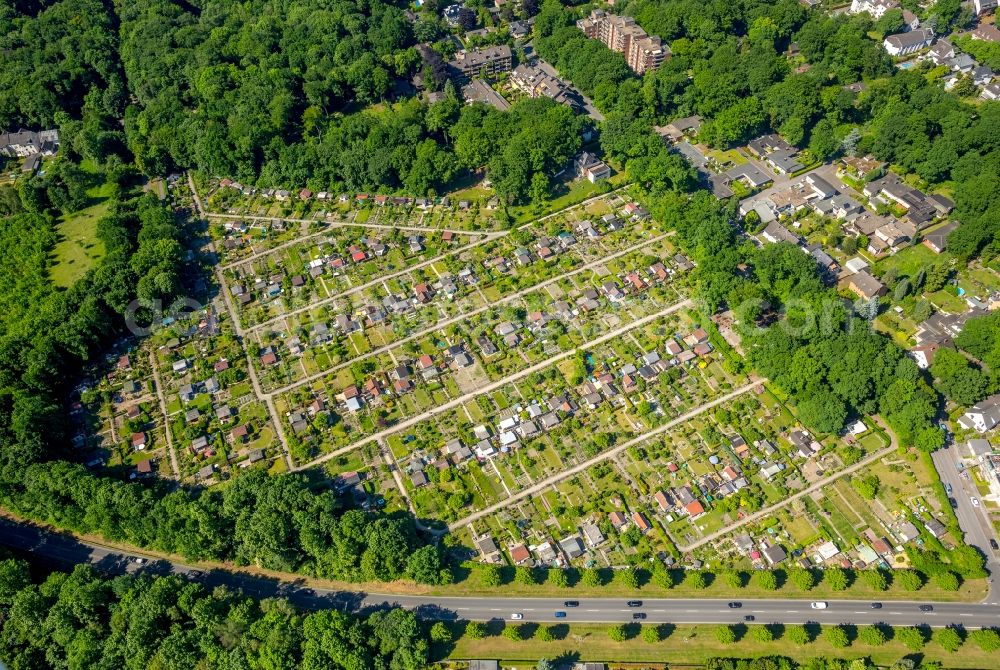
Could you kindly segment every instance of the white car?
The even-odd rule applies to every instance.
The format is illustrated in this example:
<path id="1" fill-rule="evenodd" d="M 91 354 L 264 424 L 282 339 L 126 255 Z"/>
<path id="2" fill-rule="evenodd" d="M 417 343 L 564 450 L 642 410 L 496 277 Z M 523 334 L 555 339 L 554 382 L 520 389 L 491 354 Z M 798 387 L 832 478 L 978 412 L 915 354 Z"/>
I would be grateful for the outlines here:
<path id="1" fill-rule="evenodd" d="M 523 619 L 523 614 L 518 612 L 517 612 L 510 614 L 510 619 L 513 620 L 519 620 Z"/>
<path id="2" fill-rule="evenodd" d="M 819 610 L 828 608 L 828 603 L 824 601 L 816 601 L 811 603 L 811 608 Z"/>
<path id="3" fill-rule="evenodd" d="M 133 559 L 135 563 L 141 565 L 146 563 L 146 559 L 142 557 L 136 557 Z"/>
<path id="4" fill-rule="evenodd" d="M 971 497 L 971 502 L 974 507 L 979 507 L 980 505 L 979 501 L 977 498 L 973 497 L 972 499 Z"/>

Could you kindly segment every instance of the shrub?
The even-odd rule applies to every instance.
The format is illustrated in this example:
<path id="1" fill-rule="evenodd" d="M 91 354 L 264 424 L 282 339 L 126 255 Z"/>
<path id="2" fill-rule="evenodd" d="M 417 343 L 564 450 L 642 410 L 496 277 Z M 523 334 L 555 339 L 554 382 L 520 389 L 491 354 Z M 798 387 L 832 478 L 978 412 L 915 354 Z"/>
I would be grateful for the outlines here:
<path id="1" fill-rule="evenodd" d="M 703 589 L 707 586 L 704 574 L 700 571 L 695 570 L 689 572 L 685 580 L 686 584 L 695 589 Z"/>
<path id="2" fill-rule="evenodd" d="M 811 641 L 810 636 L 806 628 L 800 625 L 790 625 L 786 627 L 784 637 L 794 644 L 801 646 L 807 644 Z"/>
<path id="3" fill-rule="evenodd" d="M 922 575 L 918 571 L 907 569 L 894 571 L 894 582 L 900 585 L 905 591 L 916 591 L 922 588 L 924 583 Z"/>
<path id="4" fill-rule="evenodd" d="M 774 572 L 770 570 L 763 570 L 755 573 L 754 578 L 756 585 L 761 589 L 767 591 L 773 591 L 777 589 L 778 581 Z"/>
<path id="5" fill-rule="evenodd" d="M 430 633 L 431 640 L 436 643 L 445 644 L 452 640 L 452 635 L 447 625 L 440 621 L 438 621 L 431 626 Z"/>
<path id="6" fill-rule="evenodd" d="M 754 639 L 760 642 L 770 642 L 774 640 L 774 635 L 770 627 L 764 625 L 760 626 L 756 626 L 751 629 L 751 634 Z"/>
<path id="7" fill-rule="evenodd" d="M 956 652 L 961 646 L 963 641 L 961 636 L 956 629 L 949 627 L 936 630 L 933 635 L 934 640 L 945 650 L 952 653 Z"/>
<path id="8" fill-rule="evenodd" d="M 906 647 L 914 651 L 920 650 L 925 645 L 925 637 L 922 631 L 914 627 L 896 628 L 894 637 L 902 643 Z"/>
<path id="9" fill-rule="evenodd" d="M 479 576 L 481 585 L 485 587 L 496 587 L 500 585 L 502 580 L 501 569 L 495 565 L 485 565 L 480 568 L 480 576 Z"/>
<path id="10" fill-rule="evenodd" d="M 841 625 L 833 625 L 823 629 L 823 636 L 830 645 L 835 648 L 846 648 L 850 643 L 849 639 L 845 630 Z"/>
<path id="11" fill-rule="evenodd" d="M 624 642 L 626 639 L 626 633 L 624 625 L 620 624 L 616 624 L 609 627 L 608 631 L 608 635 L 611 640 L 615 642 Z"/>
<path id="12" fill-rule="evenodd" d="M 1000 649 L 1000 634 L 994 629 L 982 629 L 970 632 L 969 638 L 984 651 L 991 652 Z"/>
<path id="13" fill-rule="evenodd" d="M 886 636 L 881 627 L 873 625 L 861 627 L 858 633 L 858 639 L 863 643 L 870 646 L 882 646 L 886 641 Z"/>
<path id="14" fill-rule="evenodd" d="M 812 590 L 816 583 L 816 579 L 814 574 L 811 570 L 801 569 L 795 569 L 790 571 L 788 580 L 798 588 L 804 591 Z"/>
<path id="15" fill-rule="evenodd" d="M 660 641 L 661 637 L 661 629 L 659 625 L 653 624 L 655 625 L 645 626 L 642 629 L 642 639 L 648 643 L 655 643 Z"/>
<path id="16" fill-rule="evenodd" d="M 550 626 L 539 625 L 534 632 L 534 638 L 543 642 L 549 642 L 554 640 L 555 638 L 554 632 Z"/>
<path id="17" fill-rule="evenodd" d="M 720 625 L 715 628 L 715 637 L 720 644 L 727 645 L 733 644 L 736 640 L 735 633 L 731 625 Z"/>
<path id="18" fill-rule="evenodd" d="M 953 572 L 946 570 L 936 574 L 932 578 L 933 583 L 944 591 L 957 591 L 960 585 L 959 577 Z"/>
<path id="19" fill-rule="evenodd" d="M 885 571 L 878 569 L 873 570 L 868 570 L 863 573 L 866 582 L 871 589 L 878 591 L 885 591 L 889 585 L 889 578 Z"/>
<path id="20" fill-rule="evenodd" d="M 506 625 L 502 633 L 504 637 L 512 641 L 519 641 L 523 639 L 523 631 L 521 625 Z"/>
<path id="21" fill-rule="evenodd" d="M 487 629 L 484 623 L 477 621 L 470 621 L 466 626 L 465 631 L 465 635 L 471 639 L 481 639 L 485 637 L 487 632 Z"/>

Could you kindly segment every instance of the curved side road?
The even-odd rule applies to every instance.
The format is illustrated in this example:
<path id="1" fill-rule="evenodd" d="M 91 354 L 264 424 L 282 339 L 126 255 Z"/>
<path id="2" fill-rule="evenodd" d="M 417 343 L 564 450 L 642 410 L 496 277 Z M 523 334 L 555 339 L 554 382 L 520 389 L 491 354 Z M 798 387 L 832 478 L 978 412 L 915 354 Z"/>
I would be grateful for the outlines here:
<path id="1" fill-rule="evenodd" d="M 649 599 L 637 608 L 627 607 L 628 593 L 618 599 L 598 598 L 580 599 L 576 607 L 567 607 L 562 598 L 536 598 L 409 596 L 313 589 L 296 582 L 283 582 L 233 571 L 213 570 L 206 573 L 182 564 L 158 560 L 140 564 L 136 562 L 137 555 L 112 550 L 65 535 L 0 517 L 0 544 L 31 556 L 32 560 L 61 567 L 67 564 L 90 563 L 104 572 L 115 574 L 140 572 L 159 575 L 178 574 L 201 582 L 210 587 L 224 585 L 258 598 L 281 596 L 299 607 L 311 609 L 330 608 L 358 611 L 386 606 L 397 606 L 413 609 L 423 618 L 445 620 L 467 619 L 474 620 L 509 619 L 513 613 L 520 613 L 525 621 L 547 622 L 556 621 L 556 611 L 567 613 L 559 622 L 632 622 L 635 612 L 645 613 L 647 623 L 742 623 L 746 615 L 753 615 L 756 623 L 870 624 L 882 622 L 897 626 L 922 625 L 937 627 L 960 625 L 969 628 L 996 626 L 1000 619 L 1000 606 L 965 603 L 934 603 L 932 612 L 921 611 L 919 601 L 886 601 L 881 609 L 872 609 L 869 601 L 829 600 L 826 609 L 813 609 L 807 600 L 742 600 L 740 609 L 729 608 L 727 600 L 709 599 Z"/>

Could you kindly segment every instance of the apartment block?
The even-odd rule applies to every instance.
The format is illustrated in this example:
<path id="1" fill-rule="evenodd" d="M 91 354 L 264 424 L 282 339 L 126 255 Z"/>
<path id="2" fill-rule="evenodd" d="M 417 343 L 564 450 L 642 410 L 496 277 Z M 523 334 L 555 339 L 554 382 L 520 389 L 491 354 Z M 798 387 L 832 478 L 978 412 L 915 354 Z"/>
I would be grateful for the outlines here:
<path id="1" fill-rule="evenodd" d="M 491 79 L 502 73 L 510 71 L 512 66 L 512 56 L 510 47 L 503 45 L 474 50 L 458 52 L 449 63 L 452 77 L 461 83 L 465 83 L 474 78 L 482 78 Z"/>
<path id="2" fill-rule="evenodd" d="M 638 74 L 657 69 L 670 54 L 669 46 L 663 45 L 659 37 L 647 35 L 645 31 L 635 23 L 633 18 L 608 14 L 602 10 L 593 10 L 589 17 L 577 21 L 577 27 L 589 38 L 599 40 L 612 50 L 623 54 L 629 67 Z"/>

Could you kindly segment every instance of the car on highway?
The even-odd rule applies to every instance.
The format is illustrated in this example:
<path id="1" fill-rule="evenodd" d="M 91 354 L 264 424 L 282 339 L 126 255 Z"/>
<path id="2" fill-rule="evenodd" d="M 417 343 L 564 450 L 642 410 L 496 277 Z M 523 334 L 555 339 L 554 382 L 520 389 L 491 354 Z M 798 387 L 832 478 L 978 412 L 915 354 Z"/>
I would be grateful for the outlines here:
<path id="1" fill-rule="evenodd" d="M 634 620 L 643 620 L 647 618 L 647 614 L 643 612 L 637 612 L 632 614 L 633 621 Z"/>
<path id="2" fill-rule="evenodd" d="M 742 607 L 742 603 L 737 601 L 733 601 L 735 602 L 729 602 L 727 606 L 731 609 L 737 609 Z"/>
<path id="3" fill-rule="evenodd" d="M 872 602 L 870 605 L 870 609 L 882 609 L 883 606 L 881 602 Z"/>
<path id="4" fill-rule="evenodd" d="M 950 497 L 948 498 L 950 506 L 954 509 L 958 509 L 958 505 L 957 501 L 954 497 Z"/>
<path id="5" fill-rule="evenodd" d="M 924 604 L 919 606 L 920 611 L 925 612 L 930 612 L 934 610 L 933 606 L 928 604 Z"/>
<path id="6" fill-rule="evenodd" d="M 951 484 L 952 483 L 946 483 L 945 486 L 946 491 L 949 496 L 953 493 L 953 488 Z"/>
<path id="7" fill-rule="evenodd" d="M 523 619 L 523 614 L 518 612 L 517 612 L 510 614 L 510 619 L 513 620 L 519 620 Z"/>
<path id="8" fill-rule="evenodd" d="M 580 604 L 579 601 L 564 601 L 564 606 L 568 608 L 579 607 Z"/>
<path id="9" fill-rule="evenodd" d="M 989 541 L 990 545 L 993 550 L 1000 550 L 1000 544 L 998 544 L 997 540 L 992 538 Z"/>
<path id="10" fill-rule="evenodd" d="M 973 506 L 978 508 L 980 505 L 979 500 L 974 497 L 970 499 Z"/>
<path id="11" fill-rule="evenodd" d="M 755 620 L 755 616 L 753 615 L 745 615 L 743 618 L 744 621 L 751 622 Z"/>
<path id="12" fill-rule="evenodd" d="M 566 618 L 567 614 L 565 611 L 555 611 L 554 614 L 555 618 Z"/>
<path id="13" fill-rule="evenodd" d="M 824 601 L 815 601 L 811 603 L 811 609 L 825 609 L 828 607 L 828 603 Z"/>
<path id="14" fill-rule="evenodd" d="M 642 603 L 643 604 L 641 600 L 631 600 L 626 603 L 628 607 L 633 608 L 642 607 Z"/>

